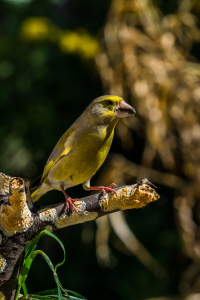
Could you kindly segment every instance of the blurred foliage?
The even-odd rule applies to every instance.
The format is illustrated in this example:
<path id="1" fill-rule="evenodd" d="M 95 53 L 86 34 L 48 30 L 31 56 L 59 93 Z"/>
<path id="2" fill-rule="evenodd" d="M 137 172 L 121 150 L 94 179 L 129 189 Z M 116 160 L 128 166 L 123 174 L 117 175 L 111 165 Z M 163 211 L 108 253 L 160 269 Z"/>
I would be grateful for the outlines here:
<path id="1" fill-rule="evenodd" d="M 107 93 L 122 96 L 133 105 L 137 112 L 136 117 L 121 120 L 117 126 L 111 152 L 103 167 L 92 181 L 106 185 L 114 181 L 119 185 L 132 183 L 146 177 L 158 186 L 157 192 L 161 195 L 161 199 L 141 210 L 126 212 L 117 217 L 101 218 L 96 224 L 92 222 L 59 230 L 56 234 L 63 241 L 67 254 L 67 262 L 59 269 L 59 278 L 66 288 L 77 291 L 88 299 L 142 299 L 155 297 L 168 296 L 170 300 L 176 298 L 169 295 L 179 295 L 183 298 L 193 293 L 200 293 L 200 205 L 199 192 L 200 114 L 200 66 L 198 62 L 200 58 L 200 32 L 199 28 L 200 10 L 200 1 L 176 0 L 165 1 L 161 0 L 115 0 L 111 1 L 73 0 L 5 0 L 1 2 L 0 18 L 0 107 L 1 111 L 0 126 L 1 141 L 0 148 L 0 171 L 12 176 L 18 176 L 34 179 L 41 174 L 49 154 L 60 137 L 94 98 Z M 49 275 L 47 267 L 42 265 L 38 257 L 29 275 L 28 288 L 31 293 L 54 287 L 54 281 Z M 38 247 L 53 258 L 53 263 L 60 261 L 61 251 L 54 242 L 44 238 Z M 41 198 L 41 205 L 64 201 L 62 195 L 55 190 Z M 88 194 L 80 186 L 69 190 L 70 196 L 82 197 Z"/>
<path id="2" fill-rule="evenodd" d="M 113 1 L 107 22 L 104 29 L 100 44 L 100 51 L 96 59 L 106 93 L 117 94 L 129 100 L 136 109 L 137 119 L 130 118 L 120 123 L 117 129 L 122 148 L 127 155 L 127 158 L 115 155 L 110 163 L 102 172 L 102 176 L 106 182 L 114 181 L 121 185 L 135 177 L 137 180 L 146 177 L 156 183 L 174 188 L 174 205 L 176 216 L 176 221 L 183 244 L 183 251 L 191 260 L 179 280 L 179 292 L 185 296 L 189 293 L 200 292 L 199 264 L 200 260 L 200 192 L 199 188 L 200 174 L 200 126 L 199 122 L 200 116 L 200 66 L 193 54 L 193 46 L 197 47 L 200 40 L 199 19 L 190 11 L 195 11 L 199 6 L 194 6 L 198 1 L 182 0 L 179 4 L 175 13 L 164 16 L 151 1 L 125 1 Z M 137 148 L 137 139 L 135 135 L 142 137 L 143 145 Z M 139 162 L 139 166 L 128 161 L 133 160 L 133 152 L 135 164 Z"/>
<path id="3" fill-rule="evenodd" d="M 76 31 L 65 30 L 65 31 L 61 30 L 53 25 L 49 19 L 39 17 L 35 18 L 31 17 L 33 18 L 28 18 L 23 21 L 20 32 L 22 39 L 28 42 L 41 42 L 46 40 L 52 42 L 57 43 L 62 51 L 65 53 L 69 53 L 76 54 L 76 53 L 85 59 L 89 58 L 93 58 L 93 60 L 96 55 L 98 50 L 98 44 L 96 40 L 88 34 L 85 29 L 80 29 Z"/>

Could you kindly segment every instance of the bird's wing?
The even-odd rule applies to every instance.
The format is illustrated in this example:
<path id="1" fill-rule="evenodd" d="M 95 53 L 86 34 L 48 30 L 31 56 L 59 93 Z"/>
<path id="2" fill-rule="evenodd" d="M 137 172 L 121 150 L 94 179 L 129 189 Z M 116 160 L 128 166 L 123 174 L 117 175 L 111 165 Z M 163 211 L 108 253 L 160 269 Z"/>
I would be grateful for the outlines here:
<path id="1" fill-rule="evenodd" d="M 45 167 L 44 170 L 41 180 L 41 184 L 43 182 L 48 175 L 51 169 L 57 162 L 60 158 L 68 154 L 72 148 L 74 135 L 75 130 L 73 129 L 69 129 L 66 133 L 65 132 L 54 148 L 50 156 L 49 157 Z"/>

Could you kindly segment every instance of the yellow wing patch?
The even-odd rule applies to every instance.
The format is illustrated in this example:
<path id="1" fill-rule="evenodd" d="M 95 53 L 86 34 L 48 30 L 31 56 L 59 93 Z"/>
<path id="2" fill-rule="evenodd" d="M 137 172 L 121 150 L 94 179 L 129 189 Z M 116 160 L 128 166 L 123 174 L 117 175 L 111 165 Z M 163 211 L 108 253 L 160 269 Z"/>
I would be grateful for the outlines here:
<path id="1" fill-rule="evenodd" d="M 71 147 L 67 147 L 61 154 L 61 155 L 56 158 L 55 160 L 51 160 L 46 166 L 43 173 L 41 181 L 41 185 L 42 183 L 48 175 L 51 169 L 61 157 L 67 154 L 71 149 Z"/>
<path id="2" fill-rule="evenodd" d="M 41 190 L 39 189 L 41 188 L 37 189 L 31 194 L 32 201 L 35 202 L 39 200 L 39 198 L 43 195 L 39 193 L 37 193 Z"/>
<path id="3" fill-rule="evenodd" d="M 44 171 L 42 176 L 41 183 L 42 183 L 47 176 L 50 170 L 54 164 L 54 161 L 53 160 L 49 162 Z"/>
<path id="4" fill-rule="evenodd" d="M 73 143 L 74 131 L 76 131 L 72 128 L 65 132 L 56 145 L 53 150 L 46 164 L 42 177 L 40 185 L 47 177 L 51 169 L 61 157 L 68 154 L 72 148 Z"/>

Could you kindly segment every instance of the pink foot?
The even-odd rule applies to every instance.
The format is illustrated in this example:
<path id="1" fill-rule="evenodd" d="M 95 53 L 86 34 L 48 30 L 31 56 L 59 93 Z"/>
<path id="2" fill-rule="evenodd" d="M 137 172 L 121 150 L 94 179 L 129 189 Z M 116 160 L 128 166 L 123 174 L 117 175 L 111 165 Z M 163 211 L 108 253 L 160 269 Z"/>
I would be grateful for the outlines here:
<path id="1" fill-rule="evenodd" d="M 111 184 L 107 187 L 99 186 L 93 187 L 89 187 L 88 190 L 100 190 L 103 194 L 104 196 L 105 192 L 106 191 L 111 192 L 116 194 L 117 195 L 116 191 L 110 187 L 116 186 L 114 187 L 118 186 L 114 183 Z"/>
<path id="2" fill-rule="evenodd" d="M 64 189 L 62 189 L 62 191 L 65 197 L 66 201 L 66 206 L 68 213 L 69 211 L 69 207 L 71 206 L 74 211 L 78 214 L 78 212 L 76 208 L 73 203 L 73 202 L 78 201 L 80 200 L 78 199 L 73 199 L 67 195 Z"/>

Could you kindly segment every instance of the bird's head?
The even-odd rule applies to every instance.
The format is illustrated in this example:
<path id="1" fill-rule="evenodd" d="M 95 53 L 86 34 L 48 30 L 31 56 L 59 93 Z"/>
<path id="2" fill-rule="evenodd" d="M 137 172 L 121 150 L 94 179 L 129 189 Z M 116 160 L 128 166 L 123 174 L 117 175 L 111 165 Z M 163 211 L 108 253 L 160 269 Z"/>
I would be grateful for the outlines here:
<path id="1" fill-rule="evenodd" d="M 104 124 L 108 124 L 113 120 L 124 117 L 132 116 L 136 113 L 135 109 L 124 101 L 121 97 L 109 95 L 110 96 L 105 95 L 107 96 L 103 96 L 99 97 L 92 101 L 92 102 L 87 109 L 88 112 L 91 118 L 97 122 L 95 123 Z"/>

